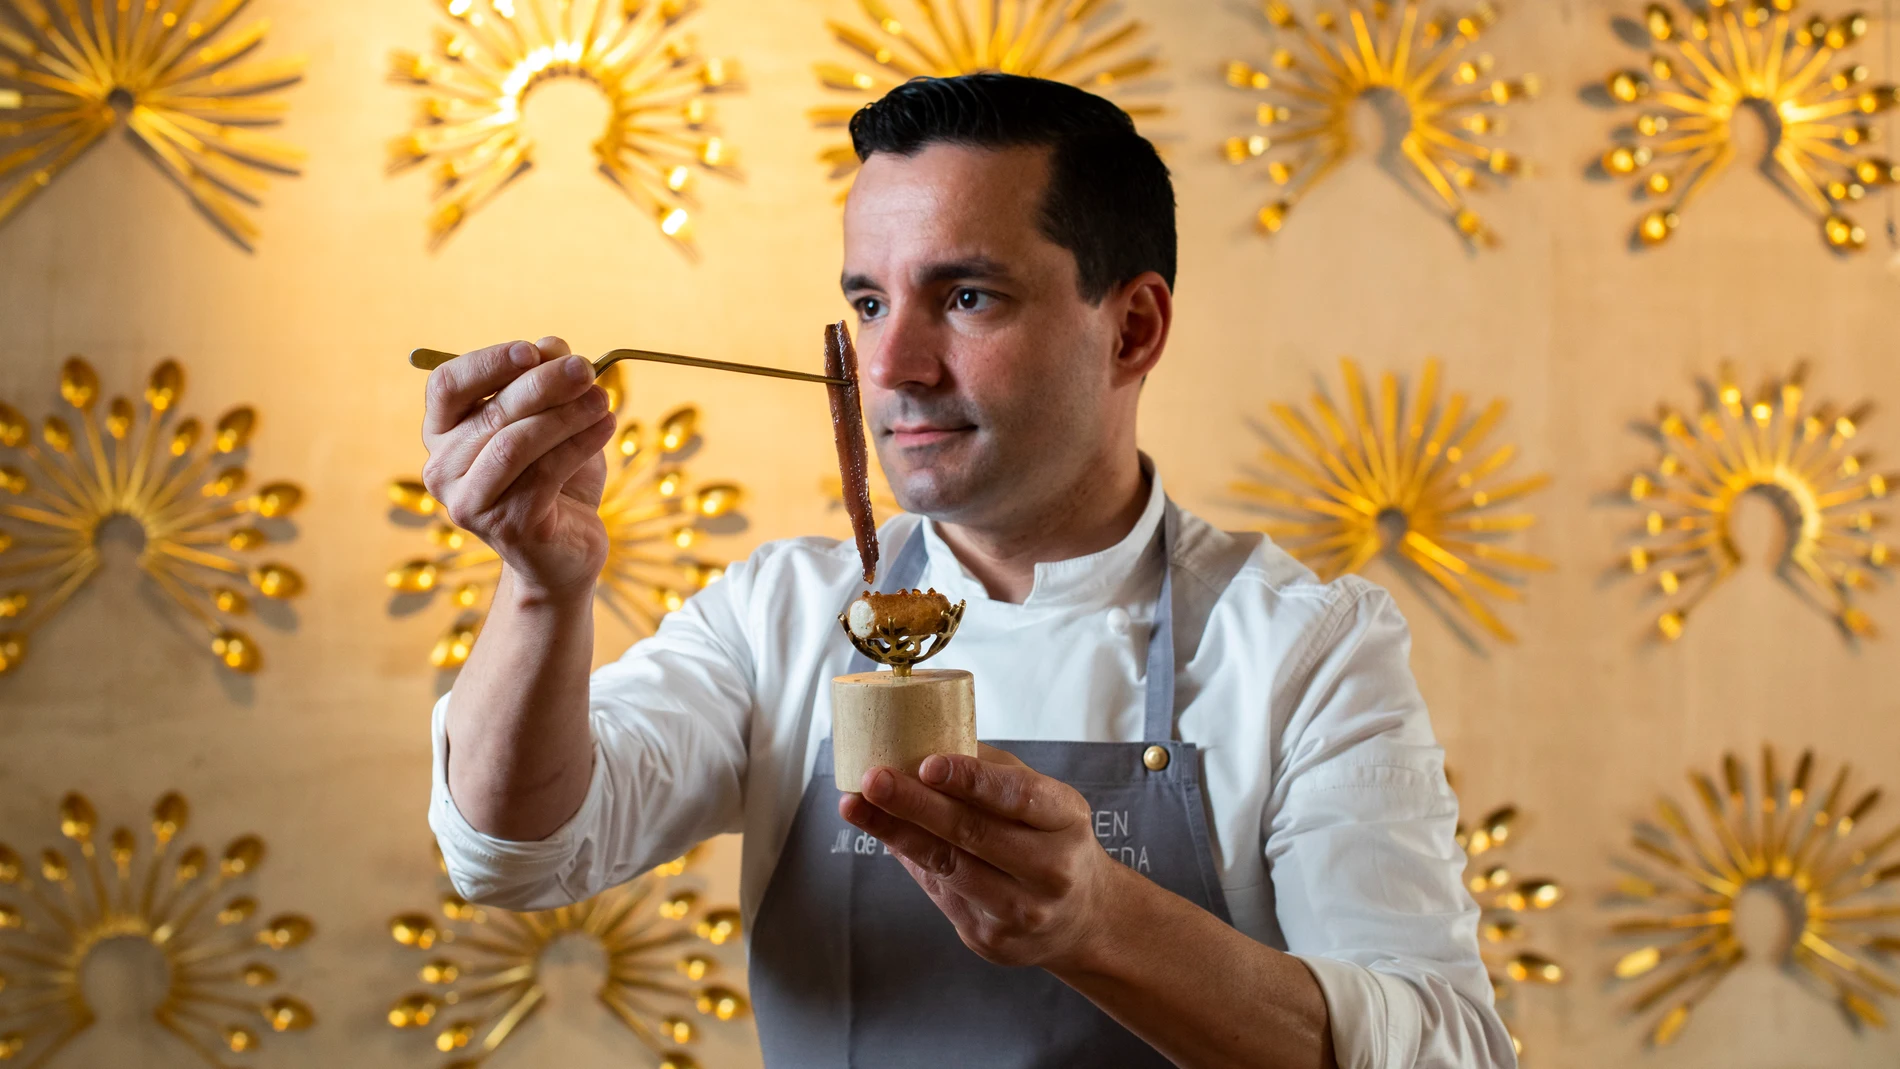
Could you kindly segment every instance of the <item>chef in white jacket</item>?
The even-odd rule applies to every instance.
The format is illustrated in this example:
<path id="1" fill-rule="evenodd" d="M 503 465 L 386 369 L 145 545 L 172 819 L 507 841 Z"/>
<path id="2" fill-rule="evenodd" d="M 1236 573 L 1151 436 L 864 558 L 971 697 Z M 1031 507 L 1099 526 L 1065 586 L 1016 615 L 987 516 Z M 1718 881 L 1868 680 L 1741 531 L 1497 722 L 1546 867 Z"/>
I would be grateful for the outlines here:
<path id="1" fill-rule="evenodd" d="M 855 667 L 834 613 L 864 588 L 853 545 L 811 537 L 765 544 L 591 678 L 593 591 L 609 547 L 597 510 L 613 418 L 585 363 L 556 338 L 481 348 L 436 369 L 427 389 L 425 482 L 451 516 L 501 554 L 505 567 L 487 623 L 454 689 L 435 706 L 431 821 L 457 888 L 472 900 L 515 909 L 547 908 L 593 896 L 718 833 L 744 832 L 742 903 L 750 944 L 750 985 L 768 1066 L 1148 1066 L 1393 1069 L 1514 1065 L 1477 946 L 1478 910 L 1462 886 L 1454 797 L 1410 670 L 1406 626 L 1385 592 L 1353 576 L 1325 584 L 1262 537 L 1221 532 L 1174 505 L 1136 441 L 1137 399 L 1168 341 L 1175 262 L 1174 196 L 1166 169 L 1119 108 L 1061 83 L 988 74 L 912 81 L 855 116 L 850 129 L 862 165 L 844 210 L 843 293 L 855 313 L 869 432 L 904 514 L 884 524 L 879 589 L 928 586 L 969 604 L 961 632 L 937 663 L 974 672 L 981 757 L 932 756 L 914 777 L 874 768 L 854 794 L 832 788 L 828 680 Z"/>

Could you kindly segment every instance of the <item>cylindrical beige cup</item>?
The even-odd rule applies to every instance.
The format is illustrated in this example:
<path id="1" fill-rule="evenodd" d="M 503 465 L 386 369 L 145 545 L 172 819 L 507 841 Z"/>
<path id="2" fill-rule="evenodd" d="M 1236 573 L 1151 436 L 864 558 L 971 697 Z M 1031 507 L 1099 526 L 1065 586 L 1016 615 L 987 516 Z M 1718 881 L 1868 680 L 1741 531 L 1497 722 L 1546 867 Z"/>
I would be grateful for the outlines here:
<path id="1" fill-rule="evenodd" d="M 836 785 L 840 791 L 859 792 L 865 771 L 881 765 L 915 776 L 922 761 L 933 752 L 977 756 L 973 677 L 968 671 L 916 669 L 904 677 L 886 670 L 839 676 L 832 680 L 833 740 Z"/>

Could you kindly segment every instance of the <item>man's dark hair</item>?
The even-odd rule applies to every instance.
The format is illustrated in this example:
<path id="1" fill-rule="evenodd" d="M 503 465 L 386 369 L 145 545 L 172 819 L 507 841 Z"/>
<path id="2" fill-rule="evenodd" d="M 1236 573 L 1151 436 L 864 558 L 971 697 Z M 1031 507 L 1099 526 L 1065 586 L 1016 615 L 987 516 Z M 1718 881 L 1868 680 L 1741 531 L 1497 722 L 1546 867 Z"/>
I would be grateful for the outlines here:
<path id="1" fill-rule="evenodd" d="M 1115 288 L 1152 269 L 1174 286 L 1177 252 L 1173 191 L 1167 169 L 1150 143 L 1138 134 L 1131 118 L 1112 102 L 1062 82 L 988 72 L 944 78 L 921 77 L 906 82 L 854 114 L 848 127 L 860 162 L 879 152 L 908 157 L 935 143 L 997 149 L 1021 146 L 1049 146 L 1052 172 L 1041 210 L 1040 227 L 1046 237 L 1075 255 L 1082 298 L 1096 304 Z"/>

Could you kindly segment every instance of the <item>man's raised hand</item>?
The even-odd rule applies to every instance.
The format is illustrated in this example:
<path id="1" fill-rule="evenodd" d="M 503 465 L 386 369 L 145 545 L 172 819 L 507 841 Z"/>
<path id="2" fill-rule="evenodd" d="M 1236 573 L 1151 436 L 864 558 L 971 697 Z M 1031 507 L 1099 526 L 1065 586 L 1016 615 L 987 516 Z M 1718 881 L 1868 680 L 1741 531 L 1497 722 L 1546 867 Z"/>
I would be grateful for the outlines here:
<path id="1" fill-rule="evenodd" d="M 533 344 L 520 340 L 471 351 L 434 369 L 428 379 L 422 437 L 430 455 L 423 469 L 423 482 L 455 524 L 472 533 L 499 554 L 525 592 L 551 595 L 590 592 L 608 553 L 607 535 L 598 512 L 606 471 L 602 450 L 616 426 L 603 388 L 594 384 L 591 363 L 571 353 L 563 340 L 549 336 Z"/>

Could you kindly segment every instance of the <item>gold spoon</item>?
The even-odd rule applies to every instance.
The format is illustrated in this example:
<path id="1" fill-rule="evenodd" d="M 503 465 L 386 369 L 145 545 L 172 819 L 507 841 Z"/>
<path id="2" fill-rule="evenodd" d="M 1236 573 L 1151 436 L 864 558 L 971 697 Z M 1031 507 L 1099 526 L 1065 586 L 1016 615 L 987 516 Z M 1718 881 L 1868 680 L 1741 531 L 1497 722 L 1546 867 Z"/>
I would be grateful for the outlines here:
<path id="1" fill-rule="evenodd" d="M 596 378 L 613 364 L 623 360 L 648 361 L 842 386 L 849 385 L 843 378 L 777 368 L 700 358 L 636 349 L 621 348 L 608 351 L 591 361 Z M 455 358 L 458 354 L 418 347 L 410 354 L 410 363 L 417 368 L 429 371 Z"/>

